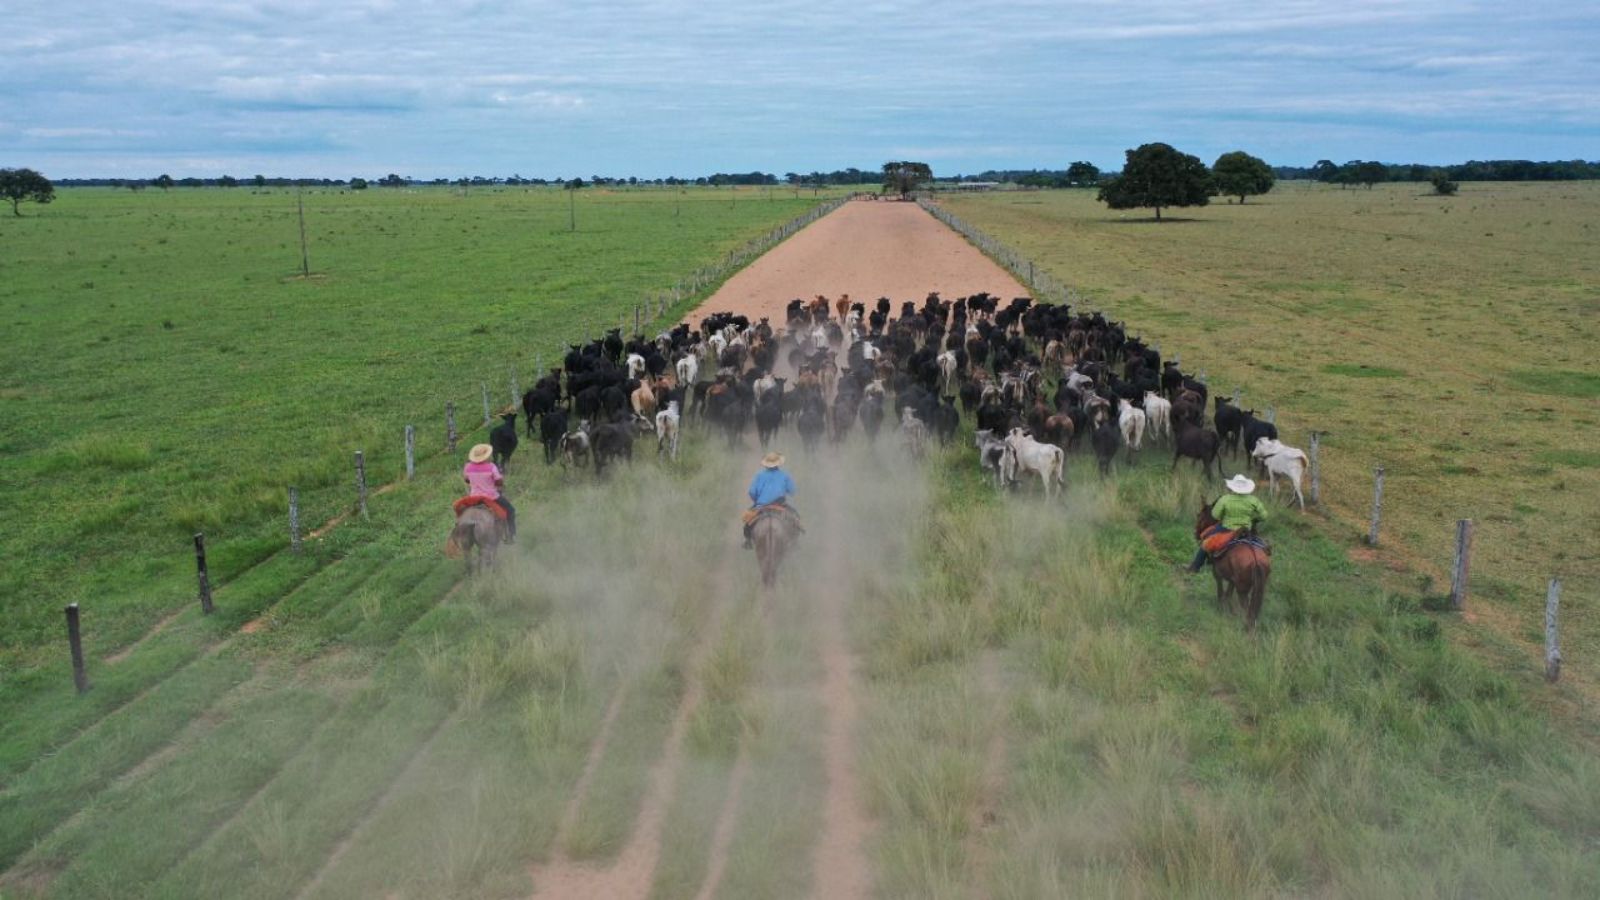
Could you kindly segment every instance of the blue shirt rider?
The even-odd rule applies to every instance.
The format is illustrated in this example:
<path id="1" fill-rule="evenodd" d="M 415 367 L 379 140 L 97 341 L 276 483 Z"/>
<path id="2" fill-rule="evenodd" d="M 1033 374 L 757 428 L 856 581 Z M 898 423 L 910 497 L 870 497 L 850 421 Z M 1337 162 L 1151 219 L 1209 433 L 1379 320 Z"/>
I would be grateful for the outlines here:
<path id="1" fill-rule="evenodd" d="M 762 468 L 752 479 L 747 493 L 751 501 L 750 511 L 746 513 L 744 527 L 745 549 L 752 549 L 751 528 L 756 518 L 754 512 L 762 507 L 777 504 L 787 506 L 789 497 L 797 490 L 790 475 L 781 468 L 784 462 L 783 454 L 769 451 L 761 461 Z"/>

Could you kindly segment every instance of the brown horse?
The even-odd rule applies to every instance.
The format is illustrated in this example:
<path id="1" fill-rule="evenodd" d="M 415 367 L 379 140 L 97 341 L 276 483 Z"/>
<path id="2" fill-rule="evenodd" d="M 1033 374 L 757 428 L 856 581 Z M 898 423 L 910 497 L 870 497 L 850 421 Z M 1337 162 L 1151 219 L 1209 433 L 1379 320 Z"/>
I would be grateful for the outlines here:
<path id="1" fill-rule="evenodd" d="M 466 560 L 467 575 L 493 565 L 499 546 L 505 539 L 504 522 L 483 506 L 472 506 L 460 514 L 445 546 L 446 557 Z M 474 546 L 478 550 L 475 568 L 473 550 Z"/>
<path id="2" fill-rule="evenodd" d="M 770 588 L 775 584 L 779 567 L 798 533 L 798 523 L 793 512 L 781 509 L 765 509 L 757 518 L 751 528 L 751 535 L 760 569 L 763 587 Z"/>
<path id="3" fill-rule="evenodd" d="M 1234 543 L 1227 548 L 1221 556 L 1211 561 L 1216 586 L 1218 607 L 1232 608 L 1231 597 L 1238 597 L 1244 608 L 1247 632 L 1253 632 L 1263 604 L 1264 594 L 1271 572 L 1271 556 L 1264 548 L 1246 543 Z M 1207 500 L 1202 505 L 1196 518 L 1195 535 L 1197 539 L 1217 522 L 1211 511 L 1213 503 Z"/>

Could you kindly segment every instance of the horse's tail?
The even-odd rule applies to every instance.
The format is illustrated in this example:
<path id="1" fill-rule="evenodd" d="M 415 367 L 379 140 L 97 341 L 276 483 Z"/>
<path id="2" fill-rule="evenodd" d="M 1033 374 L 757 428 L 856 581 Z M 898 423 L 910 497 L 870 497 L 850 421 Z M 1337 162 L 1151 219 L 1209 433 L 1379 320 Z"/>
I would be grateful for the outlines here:
<path id="1" fill-rule="evenodd" d="M 467 541 L 471 539 L 465 536 L 470 533 L 470 528 L 457 525 L 448 537 L 444 547 L 445 557 L 452 559 L 462 559 L 466 553 L 469 545 Z"/>

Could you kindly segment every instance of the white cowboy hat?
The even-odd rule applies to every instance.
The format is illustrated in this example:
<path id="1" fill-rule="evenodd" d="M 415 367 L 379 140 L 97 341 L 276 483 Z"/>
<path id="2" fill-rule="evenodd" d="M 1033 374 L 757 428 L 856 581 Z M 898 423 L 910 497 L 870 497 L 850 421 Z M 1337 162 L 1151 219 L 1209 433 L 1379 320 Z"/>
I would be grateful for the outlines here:
<path id="1" fill-rule="evenodd" d="M 781 453 L 773 452 L 769 452 L 762 458 L 761 463 L 762 466 L 769 469 L 775 469 L 781 466 L 784 462 L 785 458 Z"/>
<path id="2" fill-rule="evenodd" d="M 1231 491 L 1237 494 L 1247 495 L 1253 493 L 1256 485 L 1254 481 L 1242 474 L 1237 474 L 1225 482 L 1225 486 Z"/>
<path id="3" fill-rule="evenodd" d="M 470 449 L 468 455 L 469 462 L 476 463 L 481 463 L 487 461 L 491 458 L 494 449 L 488 444 L 477 444 Z"/>

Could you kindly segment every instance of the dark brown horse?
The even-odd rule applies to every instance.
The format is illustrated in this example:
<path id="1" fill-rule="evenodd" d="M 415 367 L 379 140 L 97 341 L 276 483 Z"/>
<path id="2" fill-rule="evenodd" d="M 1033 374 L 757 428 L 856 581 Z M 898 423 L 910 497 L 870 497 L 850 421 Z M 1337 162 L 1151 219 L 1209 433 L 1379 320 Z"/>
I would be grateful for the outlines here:
<path id="1" fill-rule="evenodd" d="M 493 565 L 499 546 L 506 538 L 504 522 L 481 505 L 468 508 L 459 515 L 445 546 L 446 556 L 453 559 L 465 559 L 468 575 Z M 475 568 L 473 550 L 474 546 L 478 549 Z"/>
<path id="2" fill-rule="evenodd" d="M 1219 608 L 1232 608 L 1231 597 L 1238 597 L 1244 608 L 1247 632 L 1253 632 L 1263 604 L 1264 594 L 1271 572 L 1271 556 L 1265 549 L 1250 543 L 1234 543 L 1227 548 L 1221 557 L 1213 559 L 1212 564 Z M 1211 511 L 1213 502 L 1204 501 L 1196 518 L 1195 535 L 1197 539 L 1217 522 Z"/>
<path id="3" fill-rule="evenodd" d="M 760 569 L 763 587 L 770 588 L 775 584 L 779 567 L 785 555 L 799 533 L 797 518 L 793 512 L 783 509 L 764 509 L 751 528 L 751 535 Z"/>

